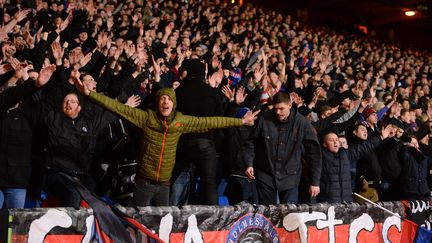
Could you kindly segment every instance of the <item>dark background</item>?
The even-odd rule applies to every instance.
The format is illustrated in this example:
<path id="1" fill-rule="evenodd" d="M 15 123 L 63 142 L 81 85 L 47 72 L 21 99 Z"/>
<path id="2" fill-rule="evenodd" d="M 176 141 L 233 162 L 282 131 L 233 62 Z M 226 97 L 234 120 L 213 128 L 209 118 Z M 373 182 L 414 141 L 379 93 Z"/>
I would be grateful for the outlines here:
<path id="1" fill-rule="evenodd" d="M 291 14 L 294 18 L 301 16 L 302 21 L 311 24 L 338 27 L 344 26 L 349 28 L 358 25 L 366 26 L 368 30 L 368 35 L 381 40 L 400 43 L 405 46 L 420 49 L 432 50 L 432 0 L 359 0 L 355 1 L 343 0 L 243 0 L 243 5 L 251 2 L 257 5 Z M 404 11 L 408 9 L 416 11 L 416 15 L 412 17 L 405 16 Z"/>

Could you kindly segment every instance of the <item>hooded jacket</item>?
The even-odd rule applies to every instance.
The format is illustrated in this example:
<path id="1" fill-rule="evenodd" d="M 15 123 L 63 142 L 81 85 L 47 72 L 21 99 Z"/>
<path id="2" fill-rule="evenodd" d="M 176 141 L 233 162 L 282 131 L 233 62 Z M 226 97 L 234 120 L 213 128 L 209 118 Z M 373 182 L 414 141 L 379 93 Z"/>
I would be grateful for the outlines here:
<path id="1" fill-rule="evenodd" d="M 176 94 L 178 103 L 178 110 L 184 114 L 201 117 L 210 116 L 219 116 L 223 115 L 222 103 L 217 90 L 204 82 L 205 78 L 205 65 L 198 60 L 200 59 L 190 59 L 185 65 L 187 69 L 188 75 L 186 78 L 176 90 Z M 211 139 L 211 133 L 205 133 L 203 134 L 189 134 L 182 137 L 185 138 L 192 139 L 195 138 L 206 138 Z"/>
<path id="2" fill-rule="evenodd" d="M 170 88 L 165 88 L 158 91 L 156 97 L 157 101 L 161 96 L 166 95 L 170 97 L 174 104 L 173 110 L 168 117 L 164 117 L 158 112 L 151 110 L 143 110 L 132 108 L 110 98 L 92 91 L 89 97 L 105 108 L 121 116 L 142 130 L 142 135 L 140 153 L 138 160 L 137 177 L 157 182 L 168 182 L 171 178 L 173 168 L 175 160 L 177 145 L 180 135 L 186 133 L 206 132 L 210 129 L 219 128 L 224 128 L 234 126 L 242 126 L 242 119 L 222 117 L 197 117 L 184 115 L 175 111 L 176 105 L 176 96 L 174 90 Z"/>

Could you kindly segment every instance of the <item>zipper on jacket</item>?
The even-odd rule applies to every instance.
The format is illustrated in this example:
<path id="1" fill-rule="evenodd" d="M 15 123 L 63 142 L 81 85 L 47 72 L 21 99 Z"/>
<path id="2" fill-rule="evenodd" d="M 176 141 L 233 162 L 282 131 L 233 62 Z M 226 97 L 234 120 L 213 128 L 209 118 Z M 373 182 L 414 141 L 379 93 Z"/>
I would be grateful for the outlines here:
<path id="1" fill-rule="evenodd" d="M 168 130 L 168 125 L 166 121 L 166 118 L 164 118 L 163 124 L 165 127 L 165 131 L 164 131 L 162 143 L 160 155 L 159 159 L 158 168 L 156 181 L 159 182 L 160 176 L 160 171 L 163 160 L 163 155 L 165 146 L 166 138 Z"/>

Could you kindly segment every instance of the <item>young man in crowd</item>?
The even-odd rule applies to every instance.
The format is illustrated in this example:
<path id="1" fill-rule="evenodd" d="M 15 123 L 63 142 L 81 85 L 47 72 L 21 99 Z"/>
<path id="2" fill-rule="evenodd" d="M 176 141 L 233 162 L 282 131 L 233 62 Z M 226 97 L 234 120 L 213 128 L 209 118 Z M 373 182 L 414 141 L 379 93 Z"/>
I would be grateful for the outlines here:
<path id="1" fill-rule="evenodd" d="M 315 131 L 305 117 L 296 112 L 292 107 L 292 103 L 289 95 L 285 93 L 279 92 L 272 99 L 273 109 L 262 114 L 250 136 L 243 148 L 243 158 L 247 166 L 246 175 L 251 179 L 256 179 L 259 203 L 266 204 L 276 204 L 279 197 L 280 203 L 298 203 L 298 188 L 300 180 L 302 168 L 302 159 L 304 159 L 311 172 L 310 177 L 311 184 L 309 188 L 310 197 L 316 197 L 320 192 L 319 182 L 321 174 L 321 151 Z"/>

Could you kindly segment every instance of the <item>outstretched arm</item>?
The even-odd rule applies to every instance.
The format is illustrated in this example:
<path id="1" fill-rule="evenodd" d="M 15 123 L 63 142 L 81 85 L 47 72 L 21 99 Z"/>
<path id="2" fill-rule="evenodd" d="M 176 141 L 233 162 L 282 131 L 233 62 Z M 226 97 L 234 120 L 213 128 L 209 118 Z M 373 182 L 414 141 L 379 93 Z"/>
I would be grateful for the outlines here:
<path id="1" fill-rule="evenodd" d="M 257 115 L 260 111 L 258 110 L 253 113 L 249 112 L 241 119 L 237 118 L 223 117 L 203 117 L 185 116 L 186 120 L 184 128 L 183 133 L 189 133 L 207 131 L 205 130 L 220 128 L 224 128 L 236 126 L 240 126 L 245 125 L 252 126 L 257 117 Z"/>
<path id="2" fill-rule="evenodd" d="M 91 92 L 89 88 L 83 84 L 83 82 L 79 79 L 80 75 L 77 70 L 73 70 L 71 74 L 71 78 L 74 82 L 76 86 L 79 91 L 93 100 L 99 105 L 124 118 L 132 123 L 138 127 L 142 127 L 146 122 L 148 118 L 148 112 L 133 108 L 118 101 L 96 92 Z"/>
<path id="3" fill-rule="evenodd" d="M 55 65 L 50 65 L 41 70 L 38 77 L 34 82 L 28 81 L 21 85 L 16 86 L 8 89 L 0 94 L 0 110 L 6 110 L 13 106 L 19 102 L 23 99 L 30 96 L 35 92 L 37 88 L 41 87 L 47 83 L 55 70 Z"/>

